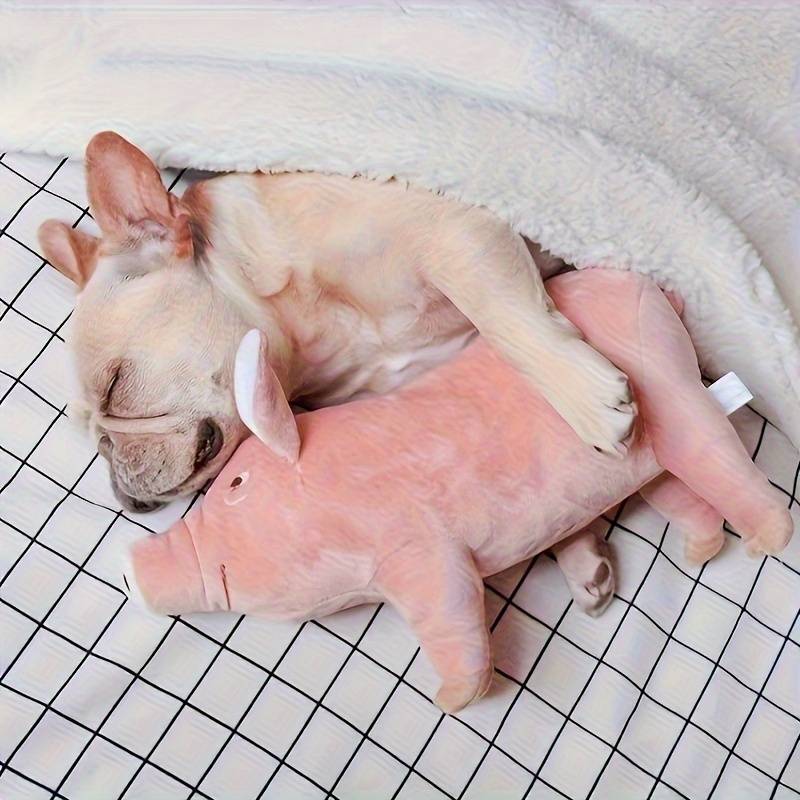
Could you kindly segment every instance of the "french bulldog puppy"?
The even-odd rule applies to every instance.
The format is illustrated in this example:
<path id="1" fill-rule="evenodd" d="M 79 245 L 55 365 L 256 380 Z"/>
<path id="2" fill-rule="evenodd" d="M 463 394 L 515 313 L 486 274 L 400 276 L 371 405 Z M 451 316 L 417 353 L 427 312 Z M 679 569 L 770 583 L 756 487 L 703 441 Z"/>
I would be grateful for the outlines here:
<path id="1" fill-rule="evenodd" d="M 79 287 L 71 344 L 83 393 L 78 402 L 108 462 L 116 495 L 126 508 L 142 512 L 197 489 L 217 473 L 247 432 L 236 414 L 232 390 L 232 367 L 237 344 L 248 329 L 261 329 L 269 342 L 272 369 L 288 400 L 311 408 L 338 403 L 364 393 L 384 393 L 459 350 L 477 329 L 496 352 L 525 375 L 583 440 L 600 451 L 624 455 L 636 413 L 626 376 L 585 342 L 577 329 L 553 307 L 524 239 L 484 209 L 466 206 L 395 181 L 379 182 L 309 173 L 267 175 L 231 174 L 196 183 L 180 199 L 166 190 L 151 159 L 119 135 L 108 131 L 92 137 L 85 154 L 90 205 L 103 237 L 97 238 L 52 219 L 38 233 L 45 257 Z"/>

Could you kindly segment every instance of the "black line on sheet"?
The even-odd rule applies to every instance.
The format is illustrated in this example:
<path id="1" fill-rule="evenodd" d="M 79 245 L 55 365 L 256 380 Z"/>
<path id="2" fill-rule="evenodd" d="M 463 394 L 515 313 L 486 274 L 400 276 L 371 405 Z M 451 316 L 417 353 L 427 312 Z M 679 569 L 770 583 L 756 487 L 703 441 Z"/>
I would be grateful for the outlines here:
<path id="1" fill-rule="evenodd" d="M 651 798 L 663 775 L 691 719 L 694 715 L 720 664 L 729 644 L 732 640 L 742 618 L 744 609 L 754 590 L 766 562 L 765 558 L 760 565 L 743 604 L 738 613 L 737 618 L 716 659 L 703 686 L 687 716 L 683 718 L 683 724 L 664 761 L 658 773 L 656 781 L 647 796 L 647 800 Z M 754 461 L 763 443 L 766 430 L 766 420 L 763 420 L 760 434 L 752 456 Z M 731 751 L 732 747 L 724 749 Z M 744 724 L 738 734 L 743 730 Z"/>
<path id="2" fill-rule="evenodd" d="M 708 798 L 712 797 L 721 779 L 727 765 L 732 755 L 734 755 L 736 748 L 758 704 L 759 700 L 763 698 L 763 692 L 781 657 L 789 640 L 784 638 L 781 644 L 774 660 L 761 686 L 757 691 L 756 696 L 750 709 L 744 720 L 735 740 L 728 751 L 715 781 L 709 793 Z M 800 617 L 800 611 L 798 611 L 789 629 L 791 629 Z M 775 781 L 775 789 L 778 785 L 778 778 L 773 778 Z M 762 568 L 766 561 L 762 561 Z M 753 587 L 754 588 L 758 578 L 757 577 Z M 760 568 L 759 577 L 761 572 Z"/>
<path id="3" fill-rule="evenodd" d="M 395 694 L 399 686 L 404 684 L 408 672 L 414 663 L 420 649 L 416 649 L 402 672 L 398 675 L 390 671 L 374 659 L 369 659 L 391 674 L 395 679 L 394 685 L 377 711 L 371 722 L 363 732 L 360 740 L 340 771 L 325 799 L 334 797 L 336 788 L 361 749 L 365 741 L 371 741 L 370 736 L 371 732 Z M 384 605 L 380 604 L 374 617 L 370 619 L 370 626 Z M 396 755 L 390 753 L 394 759 L 399 761 L 410 771 L 411 767 L 398 759 Z M 367 657 L 362 651 L 358 650 L 356 644 L 353 648 L 363 657 Z M 436 786 L 423 776 L 420 776 L 430 784 Z"/>
<path id="4" fill-rule="evenodd" d="M 4 314 L 9 311 L 10 311 L 34 325 L 51 334 L 55 338 L 63 342 L 65 338 L 42 323 L 25 314 L 15 307 L 11 305 L 4 300 L 0 298 L 0 304 L 6 307 Z M 13 376 L 8 373 L 4 373 L 13 379 Z"/>
<path id="5" fill-rule="evenodd" d="M 526 797 L 531 793 L 535 784 L 557 744 L 568 723 L 579 724 L 572 718 L 578 706 L 595 675 L 627 618 L 639 592 L 645 583 L 656 562 L 669 526 L 667 525 L 662 533 L 661 540 L 650 564 L 634 594 L 630 604 L 626 608 L 600 656 L 596 661 L 585 683 L 564 719 L 558 732 L 548 748 L 542 760 L 526 793 Z M 620 517 L 623 511 L 625 502 L 618 509 L 616 517 Z M 613 526 L 608 539 L 613 535 L 614 530 Z"/>
<path id="6" fill-rule="evenodd" d="M 489 743 L 458 796 L 457 800 L 462 800 L 486 759 L 488 755 L 495 746 L 496 740 L 518 699 L 522 694 L 532 675 L 557 633 L 559 627 L 573 605 L 574 600 L 570 599 L 556 623 L 549 633 L 541 649 L 516 692 L 511 702 L 501 718 L 500 722 Z M 542 554 L 538 555 L 530 563 L 519 580 L 490 627 L 490 632 L 494 632 L 507 611 L 513 604 L 517 594 L 527 579 L 536 561 Z"/>
<path id="7" fill-rule="evenodd" d="M 773 800 L 780 786 L 787 786 L 782 781 L 784 774 L 792 760 L 795 752 L 800 744 L 800 733 L 795 740 L 794 744 L 790 750 L 784 763 L 779 773 L 778 778 L 768 800 Z M 800 792 L 795 792 L 799 796 L 800 796 Z"/>
<path id="8" fill-rule="evenodd" d="M 30 202 L 44 190 L 44 188 L 63 166 L 67 162 L 67 158 L 63 158 L 49 175 L 42 185 L 33 184 L 37 189 L 26 199 L 25 199 L 13 214 L 6 222 L 0 230 L 0 235 L 4 234 L 8 228 Z M 10 169 L 7 164 L 3 163 L 2 166 L 6 169 Z"/>
<path id="9" fill-rule="evenodd" d="M 281 757 L 277 766 L 260 791 L 258 797 L 262 796 L 269 787 L 274 777 L 286 762 L 295 746 L 305 731 L 330 690 L 347 665 L 356 649 L 357 645 L 361 642 L 380 611 L 379 605 L 371 616 L 367 625 L 359 636 L 355 644 L 350 646 L 350 650 L 323 693 L 314 703 L 311 711 L 295 737 Z M 273 672 L 278 669 L 277 663 Z M 284 654 L 288 652 L 288 647 Z"/>
<path id="10" fill-rule="evenodd" d="M 27 183 L 35 187 L 49 195 L 57 198 L 71 205 L 80 211 L 82 207 L 70 199 L 45 187 L 49 180 L 42 185 L 38 184 L 34 181 L 21 173 L 17 170 L 0 160 L 0 166 L 13 173 Z M 67 159 L 64 160 L 66 163 Z"/>

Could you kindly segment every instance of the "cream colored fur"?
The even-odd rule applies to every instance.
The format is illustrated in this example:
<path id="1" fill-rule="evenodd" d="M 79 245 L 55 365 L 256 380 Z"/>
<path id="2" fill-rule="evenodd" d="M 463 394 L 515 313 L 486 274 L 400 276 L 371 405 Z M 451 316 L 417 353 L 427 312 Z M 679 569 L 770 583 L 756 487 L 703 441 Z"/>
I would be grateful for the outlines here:
<path id="1" fill-rule="evenodd" d="M 78 367 L 83 404 L 103 455 L 111 462 L 113 485 L 122 503 L 141 510 L 198 488 L 223 465 L 243 435 L 231 394 L 231 362 L 243 329 L 254 326 L 266 333 L 280 394 L 311 407 L 344 401 L 364 392 L 385 392 L 459 349 L 474 328 L 526 377 L 588 444 L 604 452 L 624 455 L 635 412 L 625 375 L 583 341 L 577 329 L 551 305 L 532 256 L 521 237 L 485 209 L 472 208 L 402 184 L 310 174 L 230 175 L 194 184 L 182 199 L 167 193 L 153 164 L 142 152 L 111 131 L 94 136 L 87 149 L 88 194 L 103 237 L 99 240 L 52 220 L 41 226 L 40 241 L 47 258 L 80 287 L 71 342 Z"/>

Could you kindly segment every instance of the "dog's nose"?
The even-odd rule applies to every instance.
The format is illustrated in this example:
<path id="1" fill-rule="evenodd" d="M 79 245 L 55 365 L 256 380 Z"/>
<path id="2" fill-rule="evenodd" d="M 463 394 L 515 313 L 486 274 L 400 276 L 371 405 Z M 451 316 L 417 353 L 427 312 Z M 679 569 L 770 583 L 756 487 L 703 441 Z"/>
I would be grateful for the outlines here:
<path id="1" fill-rule="evenodd" d="M 134 497 L 121 489 L 119 485 L 118 480 L 112 468 L 110 475 L 110 480 L 113 493 L 124 509 L 136 513 L 148 513 L 162 508 L 166 503 L 162 501 L 153 499 L 149 500 L 145 500 Z"/>
<path id="2" fill-rule="evenodd" d="M 215 421 L 209 418 L 204 420 L 200 423 L 198 445 L 194 463 L 195 469 L 199 469 L 211 461 L 221 450 L 223 443 L 223 435 L 221 430 Z"/>
<path id="3" fill-rule="evenodd" d="M 166 503 L 156 500 L 142 500 L 135 498 L 121 490 L 113 473 L 111 474 L 111 482 L 113 493 L 125 510 L 137 513 L 148 513 L 162 508 Z"/>
<path id="4" fill-rule="evenodd" d="M 128 509 L 136 513 L 149 513 L 157 510 L 163 507 L 165 503 L 158 501 L 142 501 L 129 496 L 127 497 L 128 505 Z"/>

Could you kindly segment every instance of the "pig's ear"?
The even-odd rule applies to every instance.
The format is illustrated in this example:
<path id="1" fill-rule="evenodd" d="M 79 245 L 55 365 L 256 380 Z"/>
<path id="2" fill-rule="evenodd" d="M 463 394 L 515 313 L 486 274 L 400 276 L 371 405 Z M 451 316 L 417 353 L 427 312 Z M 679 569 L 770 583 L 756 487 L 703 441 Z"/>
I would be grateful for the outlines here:
<path id="1" fill-rule="evenodd" d="M 244 424 L 270 449 L 277 455 L 293 463 L 299 459 L 300 439 L 295 420 L 281 385 L 269 363 L 268 343 L 265 336 L 258 330 L 250 330 L 242 340 L 236 355 L 234 374 L 234 391 L 237 410 Z"/>

